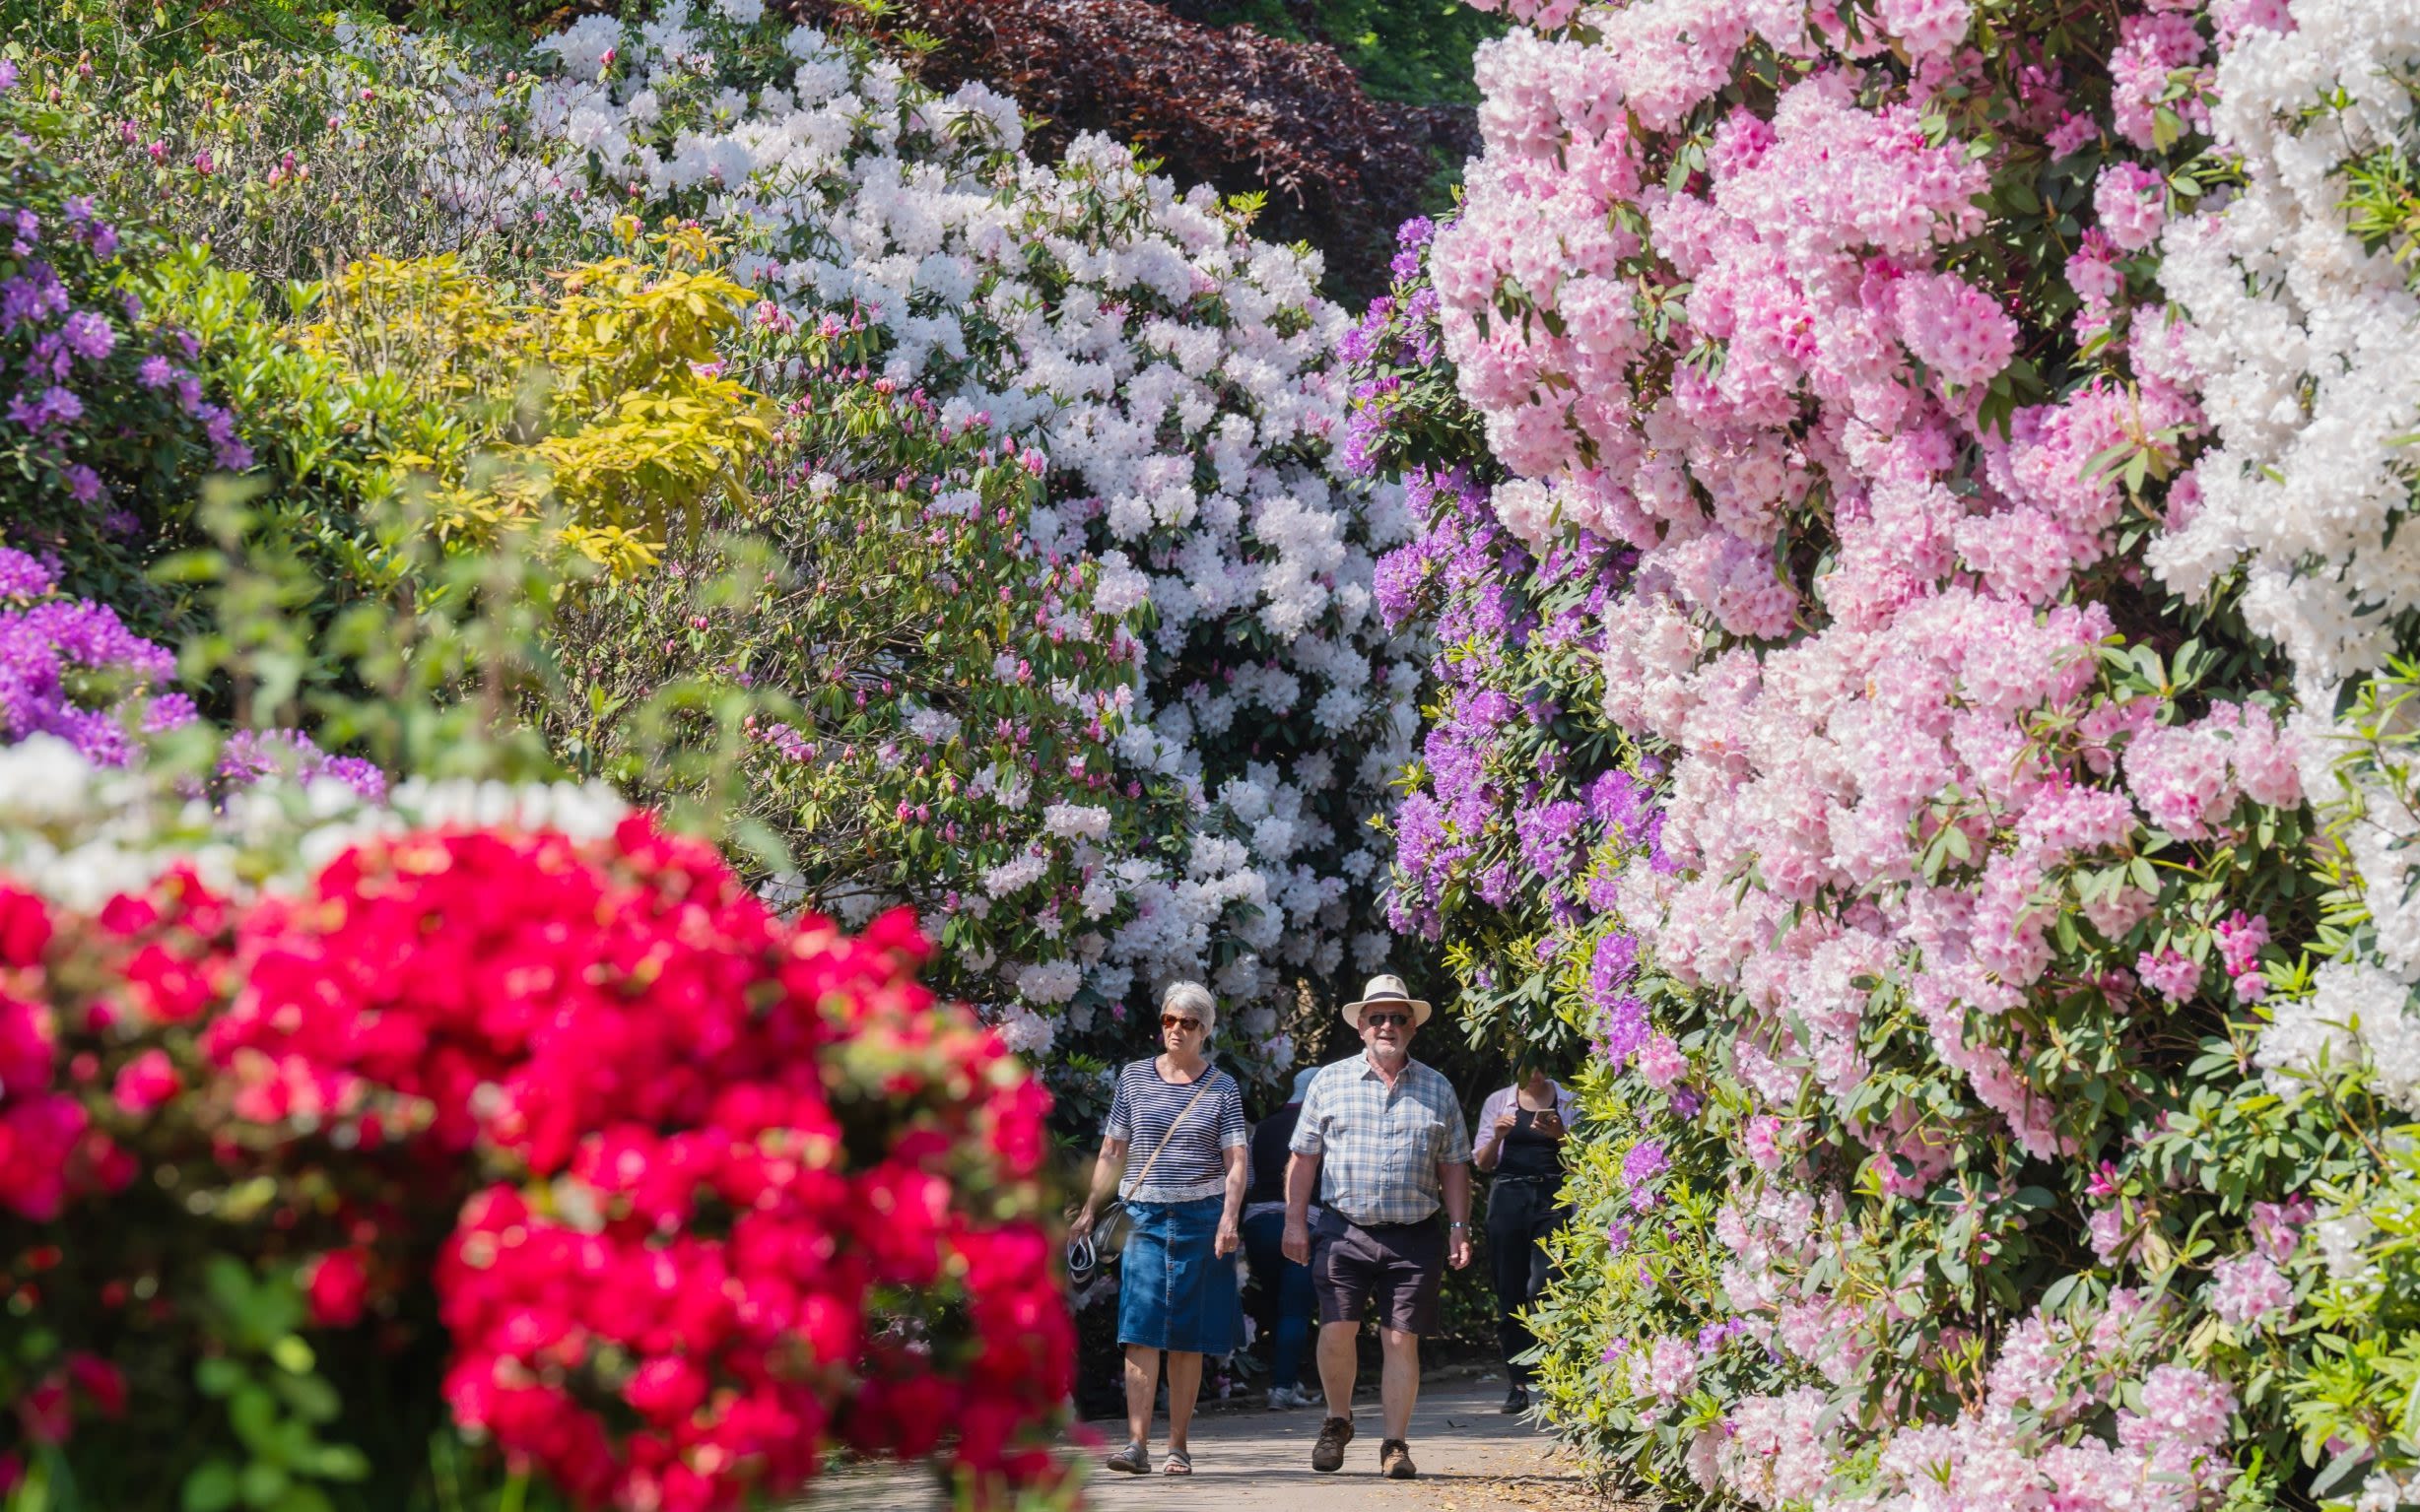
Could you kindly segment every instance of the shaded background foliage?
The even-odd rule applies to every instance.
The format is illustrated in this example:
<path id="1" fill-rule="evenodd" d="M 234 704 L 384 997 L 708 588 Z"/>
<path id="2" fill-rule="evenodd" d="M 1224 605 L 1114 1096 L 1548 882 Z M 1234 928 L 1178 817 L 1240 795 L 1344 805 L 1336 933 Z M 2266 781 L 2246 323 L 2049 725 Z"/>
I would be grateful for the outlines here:
<path id="1" fill-rule="evenodd" d="M 1042 123 L 1033 145 L 1042 157 L 1054 157 L 1077 133 L 1098 131 L 1143 150 L 1179 182 L 1211 184 L 1229 195 L 1266 195 L 1255 230 L 1265 239 L 1309 242 L 1327 256 L 1329 294 L 1358 301 L 1382 291 L 1389 240 L 1396 225 L 1445 199 L 1445 170 L 1476 148 L 1470 109 L 1376 99 L 1335 46 L 1269 36 L 1249 25 L 1205 25 L 1148 0 L 901 0 L 874 15 L 853 0 L 792 0 L 791 12 L 822 27 L 866 30 L 885 45 L 911 51 L 923 80 L 941 91 L 976 80 L 1005 91 Z M 1394 73 L 1388 82 L 1418 89 L 1417 74 Z"/>
<path id="2" fill-rule="evenodd" d="M 1254 230 L 1266 240 L 1306 242 L 1325 254 L 1327 295 L 1358 303 L 1384 292 L 1391 232 L 1404 219 L 1448 208 L 1464 162 L 1478 151 L 1471 60 L 1477 42 L 1504 30 L 1502 20 L 1451 0 L 786 0 L 778 9 L 820 27 L 867 35 L 938 90 L 976 80 L 1008 93 L 1039 122 L 1028 148 L 1040 159 L 1053 159 L 1076 134 L 1095 130 L 1142 150 L 1178 183 L 1210 183 L 1226 194 L 1267 196 Z M 386 0 L 383 9 L 397 20 L 452 24 L 526 39 L 585 13 L 650 15 L 648 0 Z M 265 8 L 255 4 L 219 8 L 223 18 Z"/>
<path id="3" fill-rule="evenodd" d="M 1355 71 L 1373 98 L 1418 105 L 1478 103 L 1470 59 L 1478 42 L 1503 31 L 1501 19 L 1452 0 L 1158 0 L 1166 8 L 1189 21 L 1220 28 L 1247 25 L 1268 36 L 1321 43 L 1334 48 Z"/>

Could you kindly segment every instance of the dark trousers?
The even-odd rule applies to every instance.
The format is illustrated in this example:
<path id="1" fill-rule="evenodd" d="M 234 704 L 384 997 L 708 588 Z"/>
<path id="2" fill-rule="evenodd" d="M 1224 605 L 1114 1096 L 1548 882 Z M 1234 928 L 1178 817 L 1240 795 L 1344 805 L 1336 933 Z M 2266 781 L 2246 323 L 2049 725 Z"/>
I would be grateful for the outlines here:
<path id="1" fill-rule="evenodd" d="M 1551 1266 L 1543 1241 L 1570 1219 L 1571 1209 L 1555 1205 L 1560 1176 L 1537 1178 L 1500 1178 L 1490 1187 L 1486 1219 L 1492 1275 L 1499 1307 L 1500 1348 L 1512 1382 L 1525 1383 L 1531 1379 L 1531 1367 L 1513 1362 L 1536 1343 L 1530 1331 L 1516 1316 L 1543 1292 L 1551 1278 Z"/>
<path id="2" fill-rule="evenodd" d="M 1301 1384 L 1300 1368 L 1310 1334 L 1313 1302 L 1311 1268 L 1282 1257 L 1283 1214 L 1271 1212 L 1244 1219 L 1242 1234 L 1252 1273 L 1264 1288 L 1264 1299 L 1273 1304 L 1272 1352 L 1272 1382 L 1276 1386 L 1295 1387 Z"/>

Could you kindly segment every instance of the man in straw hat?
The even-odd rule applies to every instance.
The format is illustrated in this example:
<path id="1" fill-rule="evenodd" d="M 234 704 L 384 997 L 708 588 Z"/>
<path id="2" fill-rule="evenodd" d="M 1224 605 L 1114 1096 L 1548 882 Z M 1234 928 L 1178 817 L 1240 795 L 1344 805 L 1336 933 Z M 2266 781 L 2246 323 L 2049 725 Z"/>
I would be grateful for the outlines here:
<path id="1" fill-rule="evenodd" d="M 1419 1385 L 1418 1338 L 1436 1327 L 1444 1267 L 1469 1264 L 1470 1144 L 1458 1098 L 1444 1076 L 1409 1057 L 1411 1040 L 1432 1010 L 1392 974 L 1371 978 L 1362 997 L 1340 1011 L 1363 1038 L 1365 1054 L 1324 1067 L 1310 1085 L 1290 1147 L 1283 1250 L 1288 1257 L 1310 1263 L 1320 1324 L 1315 1353 L 1327 1411 L 1311 1459 L 1314 1472 L 1336 1472 L 1354 1432 L 1351 1402 L 1357 1369 L 1356 1339 L 1364 1316 L 1376 1318 L 1382 1345 L 1380 1471 L 1391 1479 L 1416 1476 L 1405 1439 Z M 1315 1233 L 1308 1219 L 1314 1189 L 1325 1212 Z"/>

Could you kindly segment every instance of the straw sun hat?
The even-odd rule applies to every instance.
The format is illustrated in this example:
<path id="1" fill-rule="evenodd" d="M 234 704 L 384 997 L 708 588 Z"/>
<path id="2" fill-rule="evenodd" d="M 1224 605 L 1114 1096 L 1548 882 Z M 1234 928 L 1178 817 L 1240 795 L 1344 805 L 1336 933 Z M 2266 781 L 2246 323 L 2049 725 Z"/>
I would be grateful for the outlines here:
<path id="1" fill-rule="evenodd" d="M 1431 1017 L 1431 1006 L 1428 1002 L 1411 998 L 1401 977 L 1382 973 L 1369 979 L 1365 987 L 1363 999 L 1342 1006 L 1341 1015 L 1346 1023 L 1359 1028 L 1361 1011 L 1369 1006 L 1399 1005 L 1412 1012 L 1415 1026 L 1424 1025 Z"/>

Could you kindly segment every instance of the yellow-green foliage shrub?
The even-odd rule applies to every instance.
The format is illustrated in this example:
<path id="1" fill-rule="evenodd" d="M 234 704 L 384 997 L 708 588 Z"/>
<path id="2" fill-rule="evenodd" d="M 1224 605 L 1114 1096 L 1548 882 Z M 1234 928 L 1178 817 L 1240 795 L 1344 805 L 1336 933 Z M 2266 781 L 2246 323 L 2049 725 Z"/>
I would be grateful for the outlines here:
<path id="1" fill-rule="evenodd" d="M 265 479 L 290 522 L 346 561 L 344 575 L 374 592 L 391 585 L 399 522 L 430 531 L 451 551 L 492 548 L 504 531 L 535 529 L 616 576 L 653 565 L 670 531 L 688 528 L 707 496 L 744 497 L 746 463 L 771 434 L 771 405 L 723 370 L 717 345 L 739 329 L 751 296 L 715 269 L 716 245 L 694 228 L 650 235 L 629 221 L 620 227 L 625 252 L 526 286 L 474 273 L 454 257 L 361 260 L 325 282 L 289 286 L 282 302 L 300 313 L 289 323 L 269 319 L 257 282 L 191 251 L 162 267 L 154 301 L 165 318 L 195 333 L 207 373 L 256 433 Z"/>

